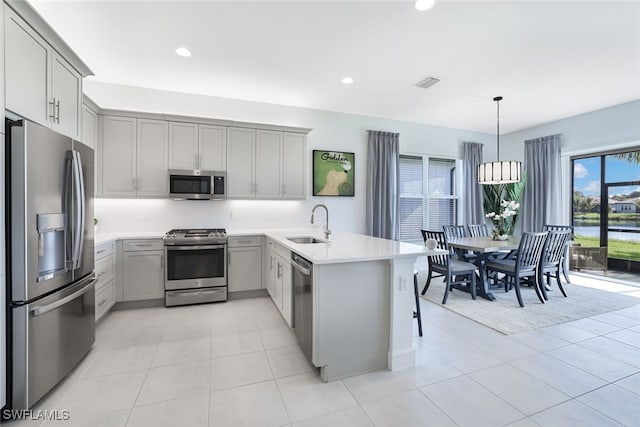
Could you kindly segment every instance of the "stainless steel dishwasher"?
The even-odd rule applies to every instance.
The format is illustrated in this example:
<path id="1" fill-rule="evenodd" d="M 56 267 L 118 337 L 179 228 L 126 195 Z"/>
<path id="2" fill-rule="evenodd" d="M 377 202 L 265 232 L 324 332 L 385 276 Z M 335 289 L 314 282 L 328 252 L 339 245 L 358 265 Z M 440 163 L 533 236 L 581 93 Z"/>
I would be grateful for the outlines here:
<path id="1" fill-rule="evenodd" d="M 292 270 L 293 298 L 293 328 L 299 344 L 308 360 L 312 363 L 312 344 L 313 338 L 312 334 L 313 308 L 312 304 L 313 298 L 312 288 L 313 284 L 312 269 L 312 263 L 296 254 L 292 253 L 291 263 L 293 268 Z"/>

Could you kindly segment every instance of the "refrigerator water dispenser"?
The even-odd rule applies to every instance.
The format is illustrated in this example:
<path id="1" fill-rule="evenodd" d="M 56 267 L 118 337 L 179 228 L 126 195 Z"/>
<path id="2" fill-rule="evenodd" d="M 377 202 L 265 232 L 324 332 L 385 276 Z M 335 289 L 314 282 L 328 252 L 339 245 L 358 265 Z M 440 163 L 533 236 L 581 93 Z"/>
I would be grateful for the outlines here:
<path id="1" fill-rule="evenodd" d="M 38 282 L 50 279 L 58 272 L 62 271 L 66 271 L 66 215 L 63 213 L 51 213 L 47 214 L 37 214 L 38 240 Z"/>

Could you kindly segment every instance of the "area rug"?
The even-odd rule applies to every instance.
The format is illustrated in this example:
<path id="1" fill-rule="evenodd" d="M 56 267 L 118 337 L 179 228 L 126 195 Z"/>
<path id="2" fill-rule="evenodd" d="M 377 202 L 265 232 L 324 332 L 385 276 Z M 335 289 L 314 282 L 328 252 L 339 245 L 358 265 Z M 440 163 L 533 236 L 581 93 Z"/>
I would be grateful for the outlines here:
<path id="1" fill-rule="evenodd" d="M 514 289 L 507 293 L 502 289 L 497 288 L 490 290 L 496 298 L 494 302 L 478 297 L 474 302 L 468 293 L 455 289 L 450 292 L 447 302 L 443 307 L 507 335 L 524 332 L 584 318 L 640 304 L 640 299 L 578 285 L 564 285 L 569 297 L 565 298 L 554 284 L 552 292 L 548 292 L 549 300 L 546 304 L 541 304 L 537 297 L 533 288 L 522 287 L 522 296 L 525 307 L 521 308 L 518 304 Z M 444 293 L 444 284 L 440 278 L 433 281 L 427 293 L 421 297 L 440 306 Z M 423 278 L 419 277 L 420 291 L 425 282 Z"/>

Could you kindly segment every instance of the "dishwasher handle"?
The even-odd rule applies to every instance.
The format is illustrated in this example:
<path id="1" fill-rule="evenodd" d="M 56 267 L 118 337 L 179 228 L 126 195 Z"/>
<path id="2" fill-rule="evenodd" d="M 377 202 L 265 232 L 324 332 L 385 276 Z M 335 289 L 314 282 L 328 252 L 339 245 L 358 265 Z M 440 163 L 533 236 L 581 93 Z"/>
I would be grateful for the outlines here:
<path id="1" fill-rule="evenodd" d="M 304 264 L 304 260 L 300 258 L 295 256 L 293 256 L 291 262 L 292 266 L 297 270 L 303 274 L 307 276 L 311 275 L 311 269 L 304 265 L 299 264 L 301 260 Z"/>

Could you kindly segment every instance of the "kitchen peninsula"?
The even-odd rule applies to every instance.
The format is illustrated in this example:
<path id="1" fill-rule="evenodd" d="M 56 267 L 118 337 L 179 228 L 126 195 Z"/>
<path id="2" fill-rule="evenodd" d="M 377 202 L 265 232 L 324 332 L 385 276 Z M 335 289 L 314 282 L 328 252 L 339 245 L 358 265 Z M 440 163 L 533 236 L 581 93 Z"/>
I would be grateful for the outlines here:
<path id="1" fill-rule="evenodd" d="M 329 241 L 323 240 L 320 228 L 290 230 L 252 230 L 230 229 L 226 231 L 230 238 L 248 236 L 265 236 L 267 250 L 270 244 L 279 248 L 281 257 L 285 262 L 293 254 L 302 257 L 311 263 L 311 350 L 308 357 L 315 367 L 320 368 L 320 376 L 326 382 L 378 369 L 388 368 L 394 370 L 410 367 L 416 363 L 412 340 L 414 300 L 412 286 L 413 270 L 417 257 L 430 254 L 423 246 L 376 238 L 359 234 L 335 232 Z M 160 233 L 123 233 L 96 236 L 96 244 L 122 239 L 158 238 Z M 278 297 L 284 304 L 283 317 L 292 325 L 294 292 L 289 281 L 289 289 L 279 290 Z M 296 243 L 289 238 L 314 237 L 319 243 Z M 266 260 L 263 268 L 266 277 L 273 264 Z M 265 287 L 276 302 L 267 278 Z M 284 263 L 290 274 L 295 269 Z"/>
<path id="2" fill-rule="evenodd" d="M 320 367 L 320 376 L 325 382 L 385 367 L 393 370 L 406 368 L 416 364 L 412 341 L 414 300 L 412 285 L 413 269 L 417 256 L 426 254 L 426 247 L 351 233 L 335 233 L 328 243 L 298 244 L 286 238 L 301 235 L 275 231 L 266 235 L 312 263 L 312 308 L 312 347 L 311 360 L 314 366 Z"/>

